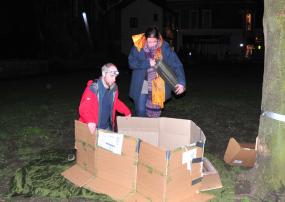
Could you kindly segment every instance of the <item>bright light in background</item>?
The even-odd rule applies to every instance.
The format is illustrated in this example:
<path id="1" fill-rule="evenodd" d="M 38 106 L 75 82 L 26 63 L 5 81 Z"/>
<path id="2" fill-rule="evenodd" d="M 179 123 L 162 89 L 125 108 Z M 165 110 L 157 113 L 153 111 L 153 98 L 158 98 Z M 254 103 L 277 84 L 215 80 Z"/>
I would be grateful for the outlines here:
<path id="1" fill-rule="evenodd" d="M 83 19 L 85 27 L 89 40 L 90 46 L 93 47 L 93 46 L 92 43 L 93 45 L 91 35 L 89 29 L 89 27 L 86 14 L 85 12 L 82 12 Z"/>
<path id="2" fill-rule="evenodd" d="M 193 55 L 191 54 L 193 53 L 189 52 L 189 56 Z"/>
<path id="3" fill-rule="evenodd" d="M 243 47 L 245 45 L 242 43 L 240 43 L 240 47 Z"/>
<path id="4" fill-rule="evenodd" d="M 261 45 L 258 45 L 258 49 L 260 50 L 261 49 Z"/>
<path id="5" fill-rule="evenodd" d="M 87 25 L 88 27 L 87 17 L 85 12 L 82 13 L 82 14 L 84 21 L 85 25 Z"/>

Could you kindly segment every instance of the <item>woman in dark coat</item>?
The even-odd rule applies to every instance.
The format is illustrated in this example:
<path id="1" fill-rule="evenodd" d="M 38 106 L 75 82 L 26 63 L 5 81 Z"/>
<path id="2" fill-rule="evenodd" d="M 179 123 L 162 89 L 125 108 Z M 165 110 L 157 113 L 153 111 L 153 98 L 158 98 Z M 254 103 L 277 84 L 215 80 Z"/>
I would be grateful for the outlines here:
<path id="1" fill-rule="evenodd" d="M 185 86 L 186 84 L 183 66 L 176 53 L 172 50 L 167 42 L 163 40 L 161 35 L 156 27 L 149 27 L 145 33 L 132 36 L 134 44 L 131 50 L 128 58 L 129 64 L 129 68 L 132 69 L 132 75 L 129 96 L 134 100 L 136 115 L 142 117 L 148 116 L 149 117 L 159 117 L 165 101 L 171 97 L 171 90 L 169 85 L 156 73 L 155 69 L 156 61 L 159 59 L 170 66 L 176 75 L 177 77 L 178 83 L 175 87 L 175 92 L 177 95 L 182 94 L 185 90 Z"/>

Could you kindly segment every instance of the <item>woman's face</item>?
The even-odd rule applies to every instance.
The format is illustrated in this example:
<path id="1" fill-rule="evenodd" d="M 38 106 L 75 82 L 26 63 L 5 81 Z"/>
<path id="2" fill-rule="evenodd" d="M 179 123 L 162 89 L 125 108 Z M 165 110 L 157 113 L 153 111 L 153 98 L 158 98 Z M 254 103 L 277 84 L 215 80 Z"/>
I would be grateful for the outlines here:
<path id="1" fill-rule="evenodd" d="M 147 38 L 147 44 L 148 48 L 152 48 L 157 46 L 158 40 L 158 39 L 154 37 L 149 37 L 151 38 Z"/>

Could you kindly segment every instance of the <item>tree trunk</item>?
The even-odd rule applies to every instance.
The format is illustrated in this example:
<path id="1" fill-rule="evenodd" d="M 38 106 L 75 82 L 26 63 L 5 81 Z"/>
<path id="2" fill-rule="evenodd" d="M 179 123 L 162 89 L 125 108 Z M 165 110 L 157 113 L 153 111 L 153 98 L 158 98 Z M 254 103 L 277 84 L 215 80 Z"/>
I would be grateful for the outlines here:
<path id="1" fill-rule="evenodd" d="M 263 82 L 262 99 L 261 109 L 265 112 L 273 112 L 281 115 L 285 115 L 285 0 L 264 0 L 264 15 L 263 19 L 265 48 L 265 58 Z M 254 188 L 253 192 L 257 201 L 285 201 L 284 193 L 285 195 L 285 122 L 274 119 L 263 114 L 260 119 L 260 124 L 259 128 L 257 150 L 258 148 L 257 163 L 255 169 L 253 169 L 254 174 L 254 179 L 252 182 Z"/>

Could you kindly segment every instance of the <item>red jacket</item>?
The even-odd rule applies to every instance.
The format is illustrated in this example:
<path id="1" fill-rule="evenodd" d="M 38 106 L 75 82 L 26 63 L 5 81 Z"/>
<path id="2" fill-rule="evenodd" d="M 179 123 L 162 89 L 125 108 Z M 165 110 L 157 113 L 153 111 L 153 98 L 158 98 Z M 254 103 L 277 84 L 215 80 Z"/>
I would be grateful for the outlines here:
<path id="1" fill-rule="evenodd" d="M 92 80 L 88 80 L 87 86 L 82 96 L 79 108 L 79 112 L 80 116 L 79 121 L 86 123 L 92 122 L 96 123 L 96 126 L 98 126 L 99 108 L 99 101 L 97 95 L 92 91 L 91 91 L 90 87 L 93 82 Z M 116 111 L 125 115 L 125 116 L 130 115 L 131 115 L 131 111 L 129 109 L 118 97 L 118 89 L 116 89 L 115 96 L 112 109 L 113 109 L 112 114 L 112 126 L 114 130 L 115 123 L 115 119 Z"/>

